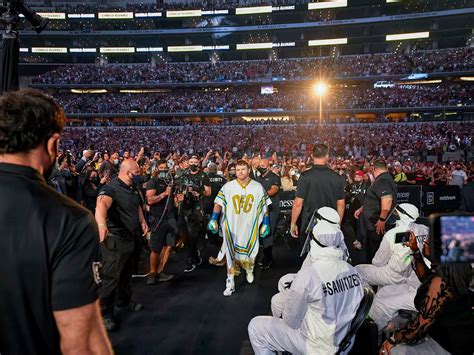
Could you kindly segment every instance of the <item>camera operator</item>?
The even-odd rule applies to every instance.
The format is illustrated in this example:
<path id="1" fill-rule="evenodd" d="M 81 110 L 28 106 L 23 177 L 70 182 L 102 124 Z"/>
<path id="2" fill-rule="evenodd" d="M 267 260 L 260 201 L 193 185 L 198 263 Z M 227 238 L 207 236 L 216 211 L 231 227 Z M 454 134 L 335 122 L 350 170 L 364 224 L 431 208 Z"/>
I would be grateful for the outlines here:
<path id="1" fill-rule="evenodd" d="M 198 236 L 205 233 L 205 224 L 202 206 L 202 197 L 206 197 L 211 195 L 211 186 L 208 175 L 200 170 L 199 165 L 199 160 L 196 156 L 192 156 L 189 160 L 189 170 L 183 172 L 179 178 L 186 189 L 178 195 L 178 201 L 180 202 L 179 217 L 186 228 L 188 233 L 188 248 L 189 252 L 184 272 L 192 272 L 196 267 L 202 263 L 201 257 L 197 247 Z"/>
<path id="2" fill-rule="evenodd" d="M 150 269 L 146 284 L 149 285 L 154 285 L 158 282 L 165 282 L 173 279 L 174 275 L 168 275 L 163 272 L 169 257 L 171 247 L 175 245 L 175 238 L 178 231 L 177 225 L 176 212 L 172 190 L 173 181 L 171 176 L 168 171 L 167 161 L 163 159 L 156 162 L 157 169 L 153 177 L 146 183 L 146 196 L 147 204 L 150 208 L 149 215 L 149 225 L 151 233 L 150 238 Z"/>
<path id="3" fill-rule="evenodd" d="M 84 179 L 81 189 L 81 204 L 95 214 L 96 203 L 98 194 L 101 188 L 110 181 L 110 179 L 107 172 L 101 180 L 96 170 L 90 169 L 86 172 Z"/>
<path id="4" fill-rule="evenodd" d="M 96 214 L 96 219 L 99 229 L 103 267 L 102 278 L 103 282 L 100 292 L 100 303 L 106 329 L 113 332 L 117 327 L 114 316 L 114 310 L 139 311 L 144 307 L 131 301 L 131 291 L 130 282 L 133 270 L 133 257 L 136 246 L 136 239 L 147 234 L 148 228 L 141 205 L 142 201 L 137 191 L 138 186 L 141 180 L 139 167 L 135 161 L 129 159 L 122 163 L 118 176 L 102 188 L 97 199 Z"/>
<path id="5" fill-rule="evenodd" d="M 471 354 L 474 347 L 473 337 L 474 329 L 474 323 L 472 313 L 469 288 L 472 277 L 472 268 L 470 263 L 442 263 L 431 269 L 426 266 L 422 255 L 420 251 L 414 234 L 410 234 L 410 240 L 406 245 L 412 250 L 413 260 L 413 267 L 419 279 L 422 283 L 418 289 L 414 302 L 419 313 L 417 317 L 395 332 L 382 346 L 380 354 L 384 355 L 391 354 Z"/>
<path id="6" fill-rule="evenodd" d="M 261 183 L 271 200 L 271 204 L 269 208 L 270 230 L 269 235 L 261 240 L 263 247 L 263 257 L 261 263 L 262 270 L 266 270 L 270 269 L 273 263 L 273 253 L 272 255 L 273 238 L 279 218 L 280 210 L 280 200 L 279 193 L 281 186 L 281 181 L 279 177 L 271 171 L 270 171 L 268 159 L 261 159 L 258 170 L 260 176 L 255 180 L 260 183 Z"/>

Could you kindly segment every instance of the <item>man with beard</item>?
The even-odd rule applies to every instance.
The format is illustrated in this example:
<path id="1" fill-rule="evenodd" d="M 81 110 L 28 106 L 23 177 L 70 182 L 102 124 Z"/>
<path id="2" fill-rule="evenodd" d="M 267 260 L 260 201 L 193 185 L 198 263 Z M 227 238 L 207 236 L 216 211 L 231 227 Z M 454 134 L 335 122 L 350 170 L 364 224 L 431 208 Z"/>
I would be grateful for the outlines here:
<path id="1" fill-rule="evenodd" d="M 210 232 L 217 233 L 219 216 L 222 212 L 221 220 L 227 264 L 227 273 L 226 288 L 223 294 L 228 297 L 235 291 L 234 276 L 239 273 L 239 266 L 245 269 L 248 283 L 252 283 L 254 279 L 253 273 L 255 258 L 258 252 L 259 242 L 259 236 L 263 238 L 270 233 L 270 224 L 267 209 L 271 202 L 263 186 L 249 177 L 250 167 L 246 161 L 239 160 L 236 167 L 237 179 L 225 184 L 217 195 L 213 212 L 209 226 Z"/>
<path id="2" fill-rule="evenodd" d="M 192 272 L 197 266 L 201 265 L 202 261 L 198 247 L 198 239 L 200 235 L 205 233 L 204 213 L 202 203 L 202 197 L 210 196 L 211 192 L 211 184 L 207 175 L 199 169 L 199 160 L 196 156 L 192 156 L 189 160 L 189 170 L 184 173 L 181 178 L 183 183 L 187 186 L 184 194 L 178 195 L 178 200 L 182 201 L 179 208 L 180 212 L 181 223 L 184 225 L 188 232 L 188 256 L 184 272 Z"/>
<path id="3" fill-rule="evenodd" d="M 112 354 L 112 349 L 103 326 L 98 304 L 98 256 L 99 240 L 96 224 L 90 212 L 78 204 L 47 186 L 45 178 L 49 176 L 56 161 L 59 141 L 66 119 L 62 110 L 50 97 L 34 90 L 22 90 L 9 93 L 0 98 L 0 256 L 2 260 L 0 264 L 0 329 L 4 330 L 0 338 L 0 354 L 31 354 L 90 353 Z"/>

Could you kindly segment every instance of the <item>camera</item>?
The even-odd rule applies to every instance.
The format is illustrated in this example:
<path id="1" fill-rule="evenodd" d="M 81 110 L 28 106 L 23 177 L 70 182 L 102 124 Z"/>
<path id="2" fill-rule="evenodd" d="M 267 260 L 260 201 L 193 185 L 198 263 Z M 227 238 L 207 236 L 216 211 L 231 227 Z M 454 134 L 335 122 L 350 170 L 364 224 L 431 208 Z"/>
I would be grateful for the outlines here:
<path id="1" fill-rule="evenodd" d="M 405 243 L 409 241 L 410 232 L 402 232 L 400 233 L 396 233 L 395 236 L 395 242 L 396 244 Z"/>
<path id="2" fill-rule="evenodd" d="M 433 240 L 432 248 L 432 257 L 434 261 L 443 263 L 460 262 L 474 262 L 474 214 L 448 213 L 450 214 L 436 214 L 430 217 L 431 228 L 431 232 Z"/>

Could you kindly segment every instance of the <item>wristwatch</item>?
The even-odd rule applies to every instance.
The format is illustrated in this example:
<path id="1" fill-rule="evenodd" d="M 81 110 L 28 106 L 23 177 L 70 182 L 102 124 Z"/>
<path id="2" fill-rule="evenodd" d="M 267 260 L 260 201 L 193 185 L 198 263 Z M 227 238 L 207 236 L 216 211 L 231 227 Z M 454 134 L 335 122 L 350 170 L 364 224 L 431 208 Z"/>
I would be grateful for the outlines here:
<path id="1" fill-rule="evenodd" d="M 385 222 L 386 220 L 386 218 L 379 217 L 379 220 Z"/>
<path id="2" fill-rule="evenodd" d="M 387 340 L 391 345 L 396 345 L 397 343 L 394 337 L 394 335 L 390 336 Z"/>

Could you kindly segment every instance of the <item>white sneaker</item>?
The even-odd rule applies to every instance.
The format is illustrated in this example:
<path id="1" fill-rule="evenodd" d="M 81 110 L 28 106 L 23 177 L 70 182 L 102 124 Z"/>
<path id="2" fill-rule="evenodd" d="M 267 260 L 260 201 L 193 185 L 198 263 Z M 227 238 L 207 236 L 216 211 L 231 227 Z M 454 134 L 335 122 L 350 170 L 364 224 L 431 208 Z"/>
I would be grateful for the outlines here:
<path id="1" fill-rule="evenodd" d="M 247 270 L 246 277 L 247 281 L 249 284 L 253 283 L 254 279 L 253 270 Z"/>
<path id="2" fill-rule="evenodd" d="M 227 296 L 231 296 L 234 291 L 235 291 L 235 287 L 234 282 L 233 280 L 227 280 L 226 283 L 226 288 L 223 293 L 223 295 L 227 297 Z"/>

